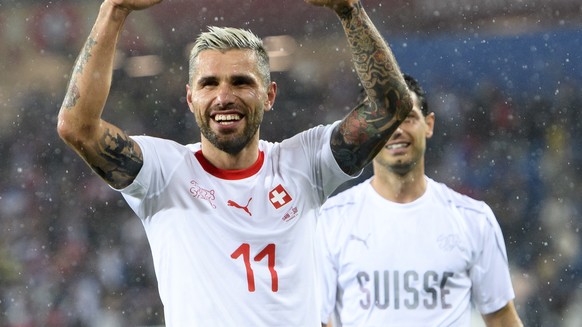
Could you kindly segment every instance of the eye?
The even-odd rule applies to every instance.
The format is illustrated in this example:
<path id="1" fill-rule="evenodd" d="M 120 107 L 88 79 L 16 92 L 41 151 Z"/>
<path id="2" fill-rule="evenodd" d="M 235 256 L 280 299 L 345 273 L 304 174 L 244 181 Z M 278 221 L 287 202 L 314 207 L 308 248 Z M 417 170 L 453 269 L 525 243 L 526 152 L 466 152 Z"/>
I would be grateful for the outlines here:
<path id="1" fill-rule="evenodd" d="M 216 86 L 218 85 L 218 81 L 214 78 L 202 78 L 198 81 L 197 86 L 198 84 L 199 88 L 204 88 Z"/>
<path id="2" fill-rule="evenodd" d="M 218 85 L 219 84 L 213 81 L 209 81 L 207 82 L 206 82 L 201 85 L 204 89 L 204 87 L 209 87 Z"/>
<path id="3" fill-rule="evenodd" d="M 237 76 L 232 79 L 232 84 L 235 86 L 240 86 L 253 85 L 254 83 L 254 81 L 250 78 L 246 76 Z"/>
<path id="4" fill-rule="evenodd" d="M 418 115 L 414 112 L 410 112 L 407 116 L 404 121 L 406 123 L 413 123 L 419 119 Z"/>

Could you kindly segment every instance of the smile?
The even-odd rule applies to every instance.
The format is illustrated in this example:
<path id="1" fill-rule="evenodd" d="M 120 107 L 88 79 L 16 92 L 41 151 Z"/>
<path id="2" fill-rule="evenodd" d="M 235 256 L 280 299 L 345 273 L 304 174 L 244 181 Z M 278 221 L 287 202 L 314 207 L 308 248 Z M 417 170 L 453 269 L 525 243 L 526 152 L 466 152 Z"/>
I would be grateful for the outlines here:
<path id="1" fill-rule="evenodd" d="M 396 143 L 388 145 L 385 147 L 390 150 L 404 148 L 408 146 L 410 144 L 408 143 Z"/>
<path id="2" fill-rule="evenodd" d="M 214 120 L 218 123 L 223 125 L 227 125 L 241 120 L 241 116 L 238 114 L 219 114 L 215 115 Z"/>

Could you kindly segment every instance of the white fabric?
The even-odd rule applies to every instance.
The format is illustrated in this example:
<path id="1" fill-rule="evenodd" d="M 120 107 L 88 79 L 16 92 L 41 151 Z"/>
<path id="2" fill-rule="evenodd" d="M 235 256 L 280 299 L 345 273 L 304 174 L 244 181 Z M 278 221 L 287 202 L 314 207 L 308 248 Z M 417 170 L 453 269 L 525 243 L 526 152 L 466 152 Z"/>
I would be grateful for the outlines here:
<path id="1" fill-rule="evenodd" d="M 370 179 L 329 199 L 323 206 L 318 226 L 321 259 L 323 300 L 321 318 L 324 323 L 333 315 L 334 327 L 361 326 L 471 326 L 471 300 L 482 314 L 491 313 L 505 306 L 514 297 L 502 232 L 489 206 L 483 202 L 472 199 L 426 177 L 428 186 L 424 195 L 412 203 L 400 204 L 385 200 L 371 186 Z"/>
<path id="2" fill-rule="evenodd" d="M 331 126 L 318 126 L 280 143 L 260 142 L 259 148 L 264 155 L 264 162 L 255 173 L 252 169 L 234 172 L 218 171 L 212 174 L 205 170 L 194 154 L 200 150 L 200 144 L 184 146 L 171 141 L 143 136 L 133 137 L 143 151 L 144 164 L 135 181 L 122 192 L 128 203 L 143 222 L 151 248 L 167 327 L 202 326 L 320 326 L 319 311 L 318 283 L 314 249 L 317 212 L 323 202 L 338 185 L 350 178 L 342 172 L 332 155 L 330 145 Z M 269 199 L 271 193 L 274 197 L 272 203 Z"/>

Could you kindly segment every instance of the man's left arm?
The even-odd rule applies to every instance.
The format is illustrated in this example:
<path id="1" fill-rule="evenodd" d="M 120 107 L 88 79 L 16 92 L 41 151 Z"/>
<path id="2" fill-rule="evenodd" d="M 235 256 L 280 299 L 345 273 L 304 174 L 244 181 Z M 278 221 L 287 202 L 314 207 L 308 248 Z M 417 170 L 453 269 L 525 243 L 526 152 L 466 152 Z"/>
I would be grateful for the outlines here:
<path id="1" fill-rule="evenodd" d="M 305 0 L 309 3 L 330 8 L 337 14 L 344 29 L 352 54 L 355 70 L 367 95 L 368 101 L 359 105 L 337 126 L 332 135 L 331 142 L 331 148 L 335 158 L 342 170 L 348 174 L 352 175 L 358 172 L 368 164 L 382 148 L 401 122 L 405 119 L 412 107 L 411 97 L 401 72 L 390 48 L 374 25 L 358 0 Z"/>
<path id="2" fill-rule="evenodd" d="M 487 327 L 524 327 L 515 308 L 513 301 L 509 301 L 506 306 L 495 312 L 488 314 L 483 315 L 483 318 Z"/>

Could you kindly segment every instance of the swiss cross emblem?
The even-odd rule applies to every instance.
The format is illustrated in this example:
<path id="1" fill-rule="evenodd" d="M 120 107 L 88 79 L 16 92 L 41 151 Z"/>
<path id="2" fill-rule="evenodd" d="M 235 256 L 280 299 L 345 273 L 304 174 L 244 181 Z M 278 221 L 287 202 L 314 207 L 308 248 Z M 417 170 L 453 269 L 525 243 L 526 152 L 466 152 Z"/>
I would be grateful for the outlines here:
<path id="1" fill-rule="evenodd" d="M 281 184 L 280 184 L 272 190 L 269 194 L 269 199 L 270 201 L 276 209 L 278 209 L 291 201 L 292 199 L 288 192 L 285 190 Z"/>

